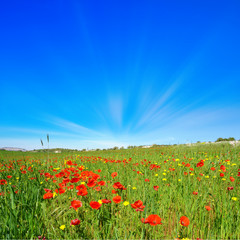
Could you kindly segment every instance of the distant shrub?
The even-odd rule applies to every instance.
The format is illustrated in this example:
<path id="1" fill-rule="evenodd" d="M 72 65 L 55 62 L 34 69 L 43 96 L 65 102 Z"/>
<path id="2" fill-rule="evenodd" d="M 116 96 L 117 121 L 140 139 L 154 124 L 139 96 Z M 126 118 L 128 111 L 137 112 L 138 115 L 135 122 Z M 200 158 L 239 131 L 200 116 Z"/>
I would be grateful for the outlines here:
<path id="1" fill-rule="evenodd" d="M 134 146 L 129 146 L 126 148 L 130 149 L 134 148 Z"/>
<path id="2" fill-rule="evenodd" d="M 230 137 L 228 138 L 218 138 L 215 142 L 229 141 L 235 141 L 235 138 L 234 137 Z"/>

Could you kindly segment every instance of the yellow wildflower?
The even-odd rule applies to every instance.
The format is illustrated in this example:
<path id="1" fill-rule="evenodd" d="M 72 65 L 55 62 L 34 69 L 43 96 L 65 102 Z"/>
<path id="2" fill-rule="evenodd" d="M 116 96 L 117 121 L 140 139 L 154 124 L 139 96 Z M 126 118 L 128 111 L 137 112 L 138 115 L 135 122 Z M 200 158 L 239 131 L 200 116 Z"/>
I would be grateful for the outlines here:
<path id="1" fill-rule="evenodd" d="M 61 225 L 60 228 L 62 230 L 63 230 L 67 227 L 65 225 Z"/>

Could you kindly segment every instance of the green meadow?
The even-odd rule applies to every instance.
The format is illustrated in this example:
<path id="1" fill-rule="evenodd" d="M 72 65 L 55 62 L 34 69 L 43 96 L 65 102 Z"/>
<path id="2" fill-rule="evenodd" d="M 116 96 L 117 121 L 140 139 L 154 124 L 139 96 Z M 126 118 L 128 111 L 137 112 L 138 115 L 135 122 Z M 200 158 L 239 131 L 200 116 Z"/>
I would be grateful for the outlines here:
<path id="1" fill-rule="evenodd" d="M 49 152 L 16 152 L 0 151 L 0 239 L 240 239 L 240 147 L 221 143 L 219 144 L 198 144 L 194 146 L 187 146 L 183 145 L 154 147 L 146 149 L 142 148 L 90 151 L 63 151 L 59 153 Z"/>

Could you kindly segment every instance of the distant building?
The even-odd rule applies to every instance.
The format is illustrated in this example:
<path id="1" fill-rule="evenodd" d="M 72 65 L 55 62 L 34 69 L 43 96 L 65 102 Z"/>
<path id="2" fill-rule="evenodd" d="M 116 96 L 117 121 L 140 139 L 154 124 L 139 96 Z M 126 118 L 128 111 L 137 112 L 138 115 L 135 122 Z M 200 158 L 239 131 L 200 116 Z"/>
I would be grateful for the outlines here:
<path id="1" fill-rule="evenodd" d="M 153 146 L 151 145 L 144 145 L 146 146 L 142 146 L 142 148 L 151 148 Z"/>

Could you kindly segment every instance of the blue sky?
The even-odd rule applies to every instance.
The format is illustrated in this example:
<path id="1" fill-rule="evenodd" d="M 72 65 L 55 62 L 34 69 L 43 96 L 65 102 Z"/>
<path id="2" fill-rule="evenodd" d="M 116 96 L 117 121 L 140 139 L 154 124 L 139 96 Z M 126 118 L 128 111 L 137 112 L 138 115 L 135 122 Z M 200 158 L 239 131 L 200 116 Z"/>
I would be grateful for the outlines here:
<path id="1" fill-rule="evenodd" d="M 41 148 L 40 139 L 46 140 L 46 135 L 50 134 L 50 147 L 78 148 L 106 148 L 116 146 L 183 143 L 201 141 L 214 141 L 219 137 L 231 137 L 240 138 L 240 30 L 240 1 L 162 1 L 158 0 L 148 1 L 70 1 L 39 1 L 1 1 L 0 12 L 1 37 L 0 45 L 0 147 L 22 147 L 28 149 Z"/>

